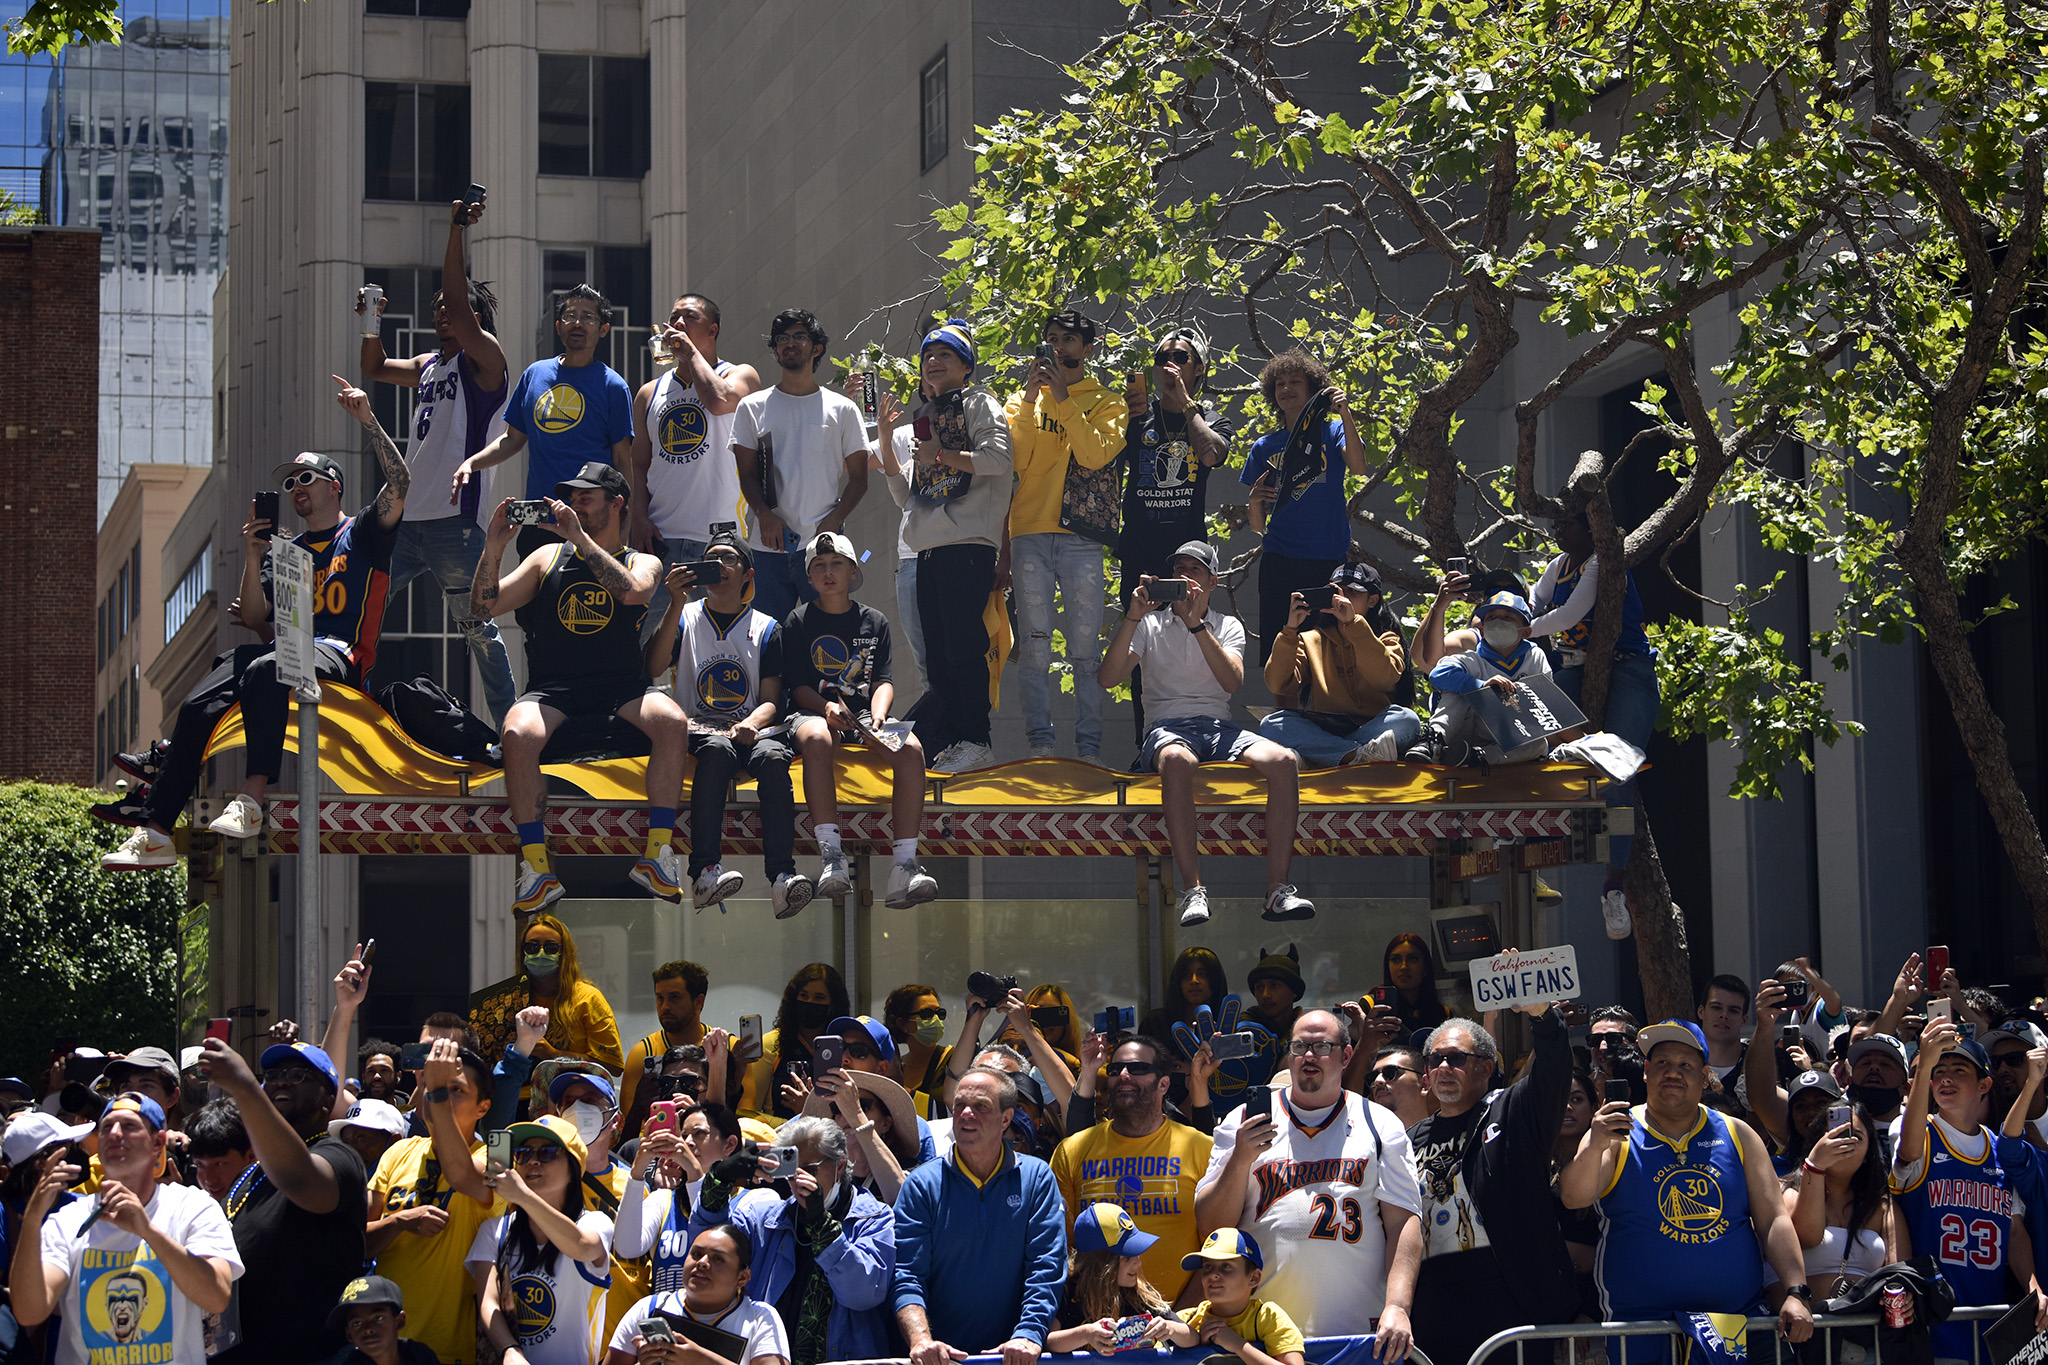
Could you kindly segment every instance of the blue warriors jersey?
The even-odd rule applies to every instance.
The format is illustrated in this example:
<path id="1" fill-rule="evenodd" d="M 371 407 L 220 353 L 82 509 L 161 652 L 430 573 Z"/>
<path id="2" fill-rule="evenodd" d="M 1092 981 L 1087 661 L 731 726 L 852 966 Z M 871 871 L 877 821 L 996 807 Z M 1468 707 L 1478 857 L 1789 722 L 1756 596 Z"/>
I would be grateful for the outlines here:
<path id="1" fill-rule="evenodd" d="M 2005 1303 L 2006 1268 L 2015 1208 L 2015 1171 L 2007 1161 L 2002 1161 L 1988 1132 L 1983 1156 L 1972 1161 L 1951 1143 L 1944 1125 L 1929 1117 L 1926 1162 L 1916 1181 L 1902 1188 L 1894 1178 L 1893 1187 L 1916 1254 L 1934 1254 L 1943 1277 L 1954 1288 L 1957 1306 L 1985 1306 Z M 1949 1322 L 1931 1328 L 1935 1357 L 1970 1359 L 1972 1335 L 1978 1324 Z"/>
<path id="2" fill-rule="evenodd" d="M 1622 626 L 1616 640 L 1616 652 L 1623 654 L 1650 654 L 1651 650 L 1644 628 L 1644 610 L 1632 572 L 1627 579 Z M 1531 604 L 1538 614 L 1545 613 L 1566 602 L 1578 585 L 1585 569 L 1582 563 L 1566 573 L 1562 566 L 1550 601 Z M 1551 641 L 1557 648 L 1583 651 L 1587 649 L 1591 636 L 1592 616 L 1591 611 L 1577 623 L 1552 635 Z"/>
<path id="3" fill-rule="evenodd" d="M 388 594 L 390 567 L 397 529 L 382 531 L 373 506 L 341 520 L 335 527 L 320 532 L 306 531 L 293 539 L 313 556 L 314 636 L 343 650 L 352 664 L 352 680 L 360 680 L 374 665 Z M 262 571 L 265 596 L 271 595 L 270 567 L 267 557 Z"/>
<path id="4" fill-rule="evenodd" d="M 1597 1202 L 1602 1231 L 1594 1269 L 1604 1315 L 1609 1321 L 1668 1317 L 1680 1311 L 1735 1313 L 1747 1311 L 1761 1299 L 1765 1266 L 1750 1221 L 1750 1203 L 1739 1140 L 1728 1117 L 1703 1106 L 1697 1124 L 1682 1140 L 1669 1139 L 1647 1126 L 1643 1108 L 1636 1108 L 1625 1153 L 1617 1163 L 1613 1181 Z"/>

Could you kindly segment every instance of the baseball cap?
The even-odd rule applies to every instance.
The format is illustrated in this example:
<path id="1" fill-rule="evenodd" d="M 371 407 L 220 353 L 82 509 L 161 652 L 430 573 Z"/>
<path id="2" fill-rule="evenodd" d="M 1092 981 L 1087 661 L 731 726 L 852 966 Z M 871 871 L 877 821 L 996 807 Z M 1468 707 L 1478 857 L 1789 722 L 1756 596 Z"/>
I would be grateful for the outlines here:
<path id="1" fill-rule="evenodd" d="M 1206 368 L 1209 352 L 1209 342 L 1205 334 L 1192 324 L 1186 324 L 1167 332 L 1158 342 L 1158 349 L 1164 349 L 1171 343 L 1177 340 L 1186 342 L 1196 362 Z"/>
<path id="2" fill-rule="evenodd" d="M 155 1100 L 138 1092 L 128 1091 L 117 1095 L 107 1103 L 94 1127 L 105 1121 L 108 1116 L 122 1112 L 136 1113 L 156 1132 L 162 1132 L 168 1124 L 162 1108 Z"/>
<path id="3" fill-rule="evenodd" d="M 372 1275 L 355 1278 L 344 1288 L 339 1303 L 328 1313 L 327 1324 L 329 1331 L 339 1331 L 345 1323 L 350 1309 L 357 1306 L 388 1306 L 403 1312 L 403 1295 L 398 1285 L 383 1276 Z"/>
<path id="4" fill-rule="evenodd" d="M 1529 623 L 1532 619 L 1531 611 L 1526 600 L 1518 594 L 1508 591 L 1501 591 L 1493 594 L 1479 604 L 1476 614 L 1482 618 L 1491 611 L 1500 610 L 1511 611 L 1520 617 L 1525 624 Z"/>
<path id="5" fill-rule="evenodd" d="M 273 467 L 272 478 L 280 483 L 292 474 L 310 471 L 332 480 L 339 485 L 343 484 L 344 476 L 341 465 L 329 456 L 314 451 L 302 451 L 290 460 Z"/>
<path id="6" fill-rule="evenodd" d="M 1121 1256 L 1142 1255 L 1160 1240 L 1158 1236 L 1140 1230 L 1128 1212 L 1118 1204 L 1094 1203 L 1083 1209 L 1075 1222 L 1073 1242 L 1076 1251 L 1112 1251 Z"/>
<path id="7" fill-rule="evenodd" d="M 1095 341 L 1098 333 L 1097 324 L 1078 309 L 1068 309 L 1049 316 L 1042 331 L 1057 327 L 1081 335 L 1088 343 Z"/>
<path id="8" fill-rule="evenodd" d="M 615 466 L 605 462 L 593 461 L 584 464 L 572 478 L 558 482 L 554 488 L 554 497 L 560 501 L 568 501 L 568 490 L 598 489 L 610 496 L 630 499 L 630 484 L 623 472 Z"/>
<path id="9" fill-rule="evenodd" d="M 1871 1033 L 1849 1047 L 1846 1060 L 1852 1066 L 1863 1057 L 1873 1052 L 1881 1051 L 1893 1060 L 1904 1071 L 1910 1071 L 1907 1053 L 1903 1042 L 1895 1036 L 1877 1033 Z"/>
<path id="10" fill-rule="evenodd" d="M 1684 1020 L 1670 1019 L 1642 1028 L 1638 1034 L 1638 1047 L 1645 1058 L 1658 1043 L 1676 1042 L 1695 1049 L 1705 1058 L 1709 1053 L 1704 1033 L 1698 1025 Z"/>
<path id="11" fill-rule="evenodd" d="M 205 1054 L 203 1047 L 197 1045 L 185 1047 L 181 1050 L 179 1057 L 179 1066 L 181 1074 L 192 1070 L 203 1062 Z"/>
<path id="12" fill-rule="evenodd" d="M 96 1125 L 89 1122 L 76 1125 L 63 1125 L 53 1116 L 39 1110 L 28 1110 L 17 1115 L 6 1125 L 4 1139 L 0 1141 L 0 1151 L 10 1166 L 18 1167 L 52 1145 L 80 1140 L 94 1131 Z"/>
<path id="13" fill-rule="evenodd" d="M 1197 1270 L 1203 1261 L 1222 1261 L 1242 1257 L 1252 1268 L 1263 1269 L 1263 1259 L 1258 1243 L 1251 1235 L 1237 1228 L 1223 1228 L 1210 1233 L 1198 1251 L 1184 1256 L 1181 1262 L 1183 1270 Z"/>
<path id="14" fill-rule="evenodd" d="M 712 537 L 706 544 L 706 552 L 712 547 L 723 547 L 733 550 L 739 558 L 744 569 L 751 570 L 754 566 L 753 552 L 738 535 L 723 532 Z"/>
<path id="15" fill-rule="evenodd" d="M 1989 1056 L 1983 1045 L 1974 1039 L 1958 1038 L 1944 1049 L 1944 1055 L 1957 1054 L 1964 1055 L 1983 1076 L 1988 1076 L 1991 1071 Z"/>
<path id="16" fill-rule="evenodd" d="M 805 549 L 805 568 L 806 574 L 818 557 L 825 554 L 839 555 L 847 560 L 852 567 L 853 575 L 852 590 L 857 591 L 862 585 L 864 578 L 853 544 L 849 538 L 842 533 L 825 531 L 818 533 Z"/>
<path id="17" fill-rule="evenodd" d="M 179 1082 L 180 1072 L 174 1060 L 166 1050 L 152 1046 L 137 1049 L 109 1061 L 104 1072 L 111 1080 L 117 1080 L 119 1073 L 125 1070 L 156 1072 L 166 1077 L 169 1084 L 175 1087 Z"/>
<path id="18" fill-rule="evenodd" d="M 895 1041 L 886 1026 L 867 1016 L 843 1016 L 828 1023 L 826 1032 L 843 1035 L 850 1032 L 864 1032 L 872 1042 L 879 1056 L 885 1060 L 895 1060 L 897 1051 Z"/>
<path id="19" fill-rule="evenodd" d="M 1220 560 L 1214 548 L 1204 541 L 1192 540 L 1179 546 L 1168 559 L 1169 567 L 1174 559 L 1184 557 L 1193 558 L 1203 565 L 1211 574 L 1221 575 Z"/>
<path id="20" fill-rule="evenodd" d="M 1332 581 L 1341 590 L 1367 591 L 1384 594 L 1383 583 L 1377 571 L 1371 565 L 1360 562 L 1343 565 L 1333 574 Z"/>
<path id="21" fill-rule="evenodd" d="M 608 1105 L 615 1108 L 617 1104 L 617 1091 L 608 1077 L 583 1071 L 564 1070 L 556 1074 L 548 1084 L 547 1093 L 550 1102 L 559 1106 L 563 1094 L 570 1086 L 579 1082 L 590 1086 L 603 1095 Z"/>
<path id="22" fill-rule="evenodd" d="M 549 1115 L 537 1120 L 515 1123 L 508 1126 L 515 1149 L 534 1139 L 544 1139 L 562 1147 L 572 1161 L 574 1169 L 580 1171 L 588 1156 L 588 1149 L 573 1123 L 558 1115 Z"/>
<path id="23" fill-rule="evenodd" d="M 1978 1041 L 1988 1050 L 1996 1042 L 2010 1039 L 2019 1042 L 2027 1048 L 2048 1047 L 2048 1038 L 2039 1027 L 2024 1019 L 2011 1019 L 1983 1035 Z M 0 1087 L 4 1087 L 5 1082 L 0 1080 Z"/>
<path id="24" fill-rule="evenodd" d="M 397 1108 L 383 1100 L 368 1097 L 351 1105 L 344 1116 L 330 1121 L 328 1127 L 329 1137 L 339 1137 L 343 1128 L 360 1127 L 386 1133 L 395 1138 L 404 1138 L 408 1129 L 407 1119 Z"/>
<path id="25" fill-rule="evenodd" d="M 1817 1070 L 1806 1070 L 1794 1077 L 1787 1089 L 1787 1102 L 1796 1101 L 1801 1095 L 1810 1091 L 1820 1091 L 1832 1099 L 1840 1099 L 1843 1092 L 1829 1073 Z"/>
<path id="26" fill-rule="evenodd" d="M 274 1044 L 262 1053 L 259 1062 L 260 1071 L 291 1064 L 309 1065 L 325 1077 L 338 1093 L 341 1087 L 341 1079 L 337 1068 L 326 1052 L 318 1046 L 302 1042 Z"/>
<path id="27" fill-rule="evenodd" d="M 10 1076 L 0 1077 L 0 1091 L 10 1091 L 33 1103 L 36 1097 L 33 1088 L 22 1078 Z"/>

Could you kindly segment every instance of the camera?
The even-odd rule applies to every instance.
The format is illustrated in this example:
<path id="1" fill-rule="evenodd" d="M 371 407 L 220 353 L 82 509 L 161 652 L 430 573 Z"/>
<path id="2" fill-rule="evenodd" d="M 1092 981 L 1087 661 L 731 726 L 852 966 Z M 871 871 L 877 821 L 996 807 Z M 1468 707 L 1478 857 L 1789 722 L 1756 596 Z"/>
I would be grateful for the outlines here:
<path id="1" fill-rule="evenodd" d="M 975 971 L 968 976 L 966 985 L 967 993 L 993 1007 L 1000 1006 L 1009 992 L 1019 988 L 1018 979 L 1013 975 L 998 977 L 985 971 Z"/>
<path id="2" fill-rule="evenodd" d="M 553 525 L 553 516 L 546 500 L 513 500 L 507 508 L 507 522 L 511 525 Z"/>

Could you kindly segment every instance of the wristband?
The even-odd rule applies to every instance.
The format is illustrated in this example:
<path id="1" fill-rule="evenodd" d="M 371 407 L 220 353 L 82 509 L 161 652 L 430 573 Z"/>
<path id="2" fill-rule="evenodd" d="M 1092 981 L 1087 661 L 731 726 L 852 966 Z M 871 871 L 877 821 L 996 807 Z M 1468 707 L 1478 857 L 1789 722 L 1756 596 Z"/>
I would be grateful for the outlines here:
<path id="1" fill-rule="evenodd" d="M 1809 1160 L 1802 1160 L 1802 1171 L 1809 1173 L 1818 1174 L 1825 1176 L 1827 1172 L 1826 1168 L 1820 1167 L 1815 1165 Z"/>
<path id="2" fill-rule="evenodd" d="M 865 1135 L 874 1131 L 876 1126 L 874 1120 L 869 1119 L 851 1129 L 855 1135 Z"/>
<path id="3" fill-rule="evenodd" d="M 1204 619 L 1187 628 L 1190 634 L 1197 635 L 1201 634 L 1209 629 L 1206 619 Z"/>
<path id="4" fill-rule="evenodd" d="M 448 1103 L 451 1098 L 451 1091 L 450 1087 L 443 1086 L 430 1089 L 427 1093 L 426 1098 L 429 1103 Z"/>

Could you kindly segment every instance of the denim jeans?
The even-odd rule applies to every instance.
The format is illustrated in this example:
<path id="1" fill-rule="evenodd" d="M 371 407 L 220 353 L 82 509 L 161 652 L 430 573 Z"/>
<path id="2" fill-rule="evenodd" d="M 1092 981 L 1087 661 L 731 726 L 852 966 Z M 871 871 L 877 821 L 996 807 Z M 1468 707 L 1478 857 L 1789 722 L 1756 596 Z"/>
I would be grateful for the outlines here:
<path id="1" fill-rule="evenodd" d="M 1414 711 L 1400 705 L 1390 705 L 1346 735 L 1333 734 L 1295 710 L 1276 709 L 1263 718 L 1257 728 L 1261 735 L 1292 750 L 1300 756 L 1304 768 L 1337 766 L 1352 749 L 1385 733 L 1394 734 L 1397 751 L 1406 749 L 1420 739 L 1421 720 Z"/>
<path id="2" fill-rule="evenodd" d="M 446 596 L 451 617 L 463 632 L 484 688 L 485 702 L 494 724 L 500 726 L 517 693 L 507 651 L 493 619 L 468 620 L 468 597 L 486 534 L 473 519 L 458 516 L 419 522 L 401 521 L 393 548 L 389 591 L 393 599 L 416 578 L 430 574 Z"/>
<path id="3" fill-rule="evenodd" d="M 917 600 L 917 558 L 913 556 L 897 560 L 896 581 L 896 592 L 901 628 L 911 645 L 917 668 L 920 688 L 928 688 L 930 675 L 927 664 L 925 640 Z"/>
<path id="4" fill-rule="evenodd" d="M 1091 755 L 1100 749 L 1106 692 L 1096 679 L 1102 653 L 1100 632 L 1104 608 L 1105 577 L 1102 545 L 1066 531 L 1017 536 L 1011 540 L 1011 574 L 1020 640 L 1019 677 L 1028 745 L 1051 746 L 1056 740 L 1052 721 L 1051 634 L 1056 627 L 1061 633 L 1074 681 L 1076 751 Z M 1055 587 L 1060 605 L 1055 613 Z"/>
<path id="5" fill-rule="evenodd" d="M 1602 728 L 1646 751 L 1661 713 L 1661 694 L 1653 656 L 1645 654 L 1618 654 L 1612 663 Z M 1584 666 L 1556 669 L 1553 682 L 1576 704 L 1580 701 L 1584 678 Z M 1609 786 L 1605 802 L 1609 809 L 1633 808 L 1635 785 L 1633 778 L 1627 783 Z M 1632 849 L 1632 836 L 1610 836 L 1609 867 L 1625 868 Z"/>
<path id="6" fill-rule="evenodd" d="M 751 606 L 780 623 L 791 613 L 799 602 L 815 600 L 817 595 L 810 585 L 804 565 L 804 556 L 800 548 L 787 552 L 755 551 L 755 595 Z"/>
<path id="7" fill-rule="evenodd" d="M 708 542 L 685 538 L 664 538 L 662 542 L 662 574 L 648 608 L 641 632 L 642 645 L 652 638 L 669 603 L 670 594 L 666 584 L 667 571 L 679 563 L 700 561 L 706 557 Z"/>

